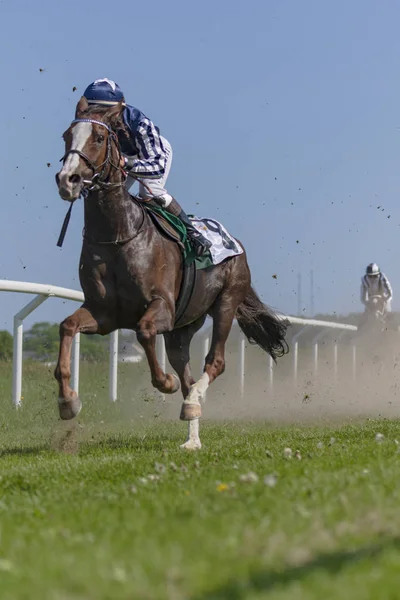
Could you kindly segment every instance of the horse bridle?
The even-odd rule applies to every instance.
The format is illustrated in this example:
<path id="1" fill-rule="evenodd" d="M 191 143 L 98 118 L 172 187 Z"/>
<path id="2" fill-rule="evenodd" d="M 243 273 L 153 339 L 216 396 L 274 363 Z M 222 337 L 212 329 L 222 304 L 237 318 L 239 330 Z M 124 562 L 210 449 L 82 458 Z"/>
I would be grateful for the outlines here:
<path id="1" fill-rule="evenodd" d="M 86 154 L 79 150 L 75 149 L 69 150 L 59 161 L 65 163 L 66 158 L 71 154 L 76 154 L 85 161 L 87 165 L 93 172 L 93 176 L 91 180 L 83 180 L 84 186 L 82 191 L 91 191 L 97 189 L 108 189 L 118 187 L 124 185 L 124 181 L 116 183 L 111 183 L 104 180 L 103 177 L 105 171 L 108 165 L 109 165 L 115 169 L 120 169 L 120 166 L 113 163 L 111 158 L 112 142 L 114 142 L 118 151 L 120 159 L 121 155 L 118 139 L 116 133 L 104 122 L 93 119 L 85 118 L 72 120 L 71 126 L 76 123 L 89 123 L 99 125 L 103 127 L 108 131 L 107 142 L 107 152 L 105 160 L 99 165 L 95 165 L 91 159 Z"/>
<path id="2" fill-rule="evenodd" d="M 108 132 L 107 143 L 107 152 L 105 160 L 99 166 L 95 165 L 91 159 L 86 154 L 79 150 L 75 149 L 69 150 L 59 161 L 64 163 L 69 154 L 78 154 L 85 162 L 93 172 L 92 180 L 83 180 L 84 185 L 81 192 L 82 197 L 86 197 L 90 191 L 97 190 L 107 190 L 123 186 L 125 182 L 126 176 L 119 164 L 114 164 L 111 158 L 112 142 L 114 142 L 118 151 L 119 159 L 121 158 L 121 153 L 117 136 L 115 132 L 104 122 L 93 119 L 74 119 L 71 124 L 72 125 L 79 122 L 96 124 L 106 128 Z M 114 183 L 108 182 L 102 178 L 108 165 L 115 169 L 120 169 L 125 176 L 121 182 Z M 73 205 L 72 201 L 65 217 L 57 243 L 57 246 L 61 248 L 63 243 L 70 219 Z"/>

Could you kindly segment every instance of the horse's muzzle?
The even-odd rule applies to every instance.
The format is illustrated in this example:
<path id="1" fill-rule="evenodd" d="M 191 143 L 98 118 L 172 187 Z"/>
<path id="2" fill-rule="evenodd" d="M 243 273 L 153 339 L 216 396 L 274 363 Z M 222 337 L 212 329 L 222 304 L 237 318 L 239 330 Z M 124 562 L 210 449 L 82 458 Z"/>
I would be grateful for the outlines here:
<path id="1" fill-rule="evenodd" d="M 68 201 L 73 201 L 79 198 L 82 190 L 83 184 L 83 179 L 80 175 L 76 174 L 70 176 L 60 175 L 61 172 L 56 175 L 56 182 L 59 189 L 59 194 L 62 199 Z"/>

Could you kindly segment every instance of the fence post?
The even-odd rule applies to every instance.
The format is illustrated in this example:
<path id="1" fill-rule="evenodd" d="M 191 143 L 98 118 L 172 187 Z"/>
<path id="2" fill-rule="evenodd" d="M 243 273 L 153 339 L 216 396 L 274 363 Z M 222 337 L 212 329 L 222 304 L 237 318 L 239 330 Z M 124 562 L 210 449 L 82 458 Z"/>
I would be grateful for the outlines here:
<path id="1" fill-rule="evenodd" d="M 21 395 L 22 393 L 22 364 L 23 342 L 23 321 L 15 316 L 14 319 L 13 344 L 13 366 L 12 389 L 12 398 L 14 406 L 19 407 L 22 399 Z"/>
<path id="2" fill-rule="evenodd" d="M 314 345 L 314 374 L 317 375 L 318 373 L 318 342 L 315 342 Z"/>
<path id="3" fill-rule="evenodd" d="M 271 394 L 273 393 L 274 381 L 274 361 L 272 357 L 273 356 L 269 356 L 269 387 Z"/>
<path id="4" fill-rule="evenodd" d="M 298 373 L 298 340 L 307 328 L 307 324 L 298 331 L 298 333 L 293 336 L 292 341 L 294 343 L 293 358 L 293 374 L 294 382 L 297 383 Z"/>
<path id="5" fill-rule="evenodd" d="M 244 334 L 240 330 L 239 337 L 239 351 L 238 353 L 239 381 L 240 397 L 243 398 L 244 394 L 244 390 L 245 368 L 245 338 Z"/>
<path id="6" fill-rule="evenodd" d="M 314 350 L 314 375 L 316 376 L 318 375 L 319 357 L 319 342 L 326 333 L 327 333 L 325 329 L 323 329 L 317 333 L 314 337 L 312 341 L 313 346 Z"/>
<path id="7" fill-rule="evenodd" d="M 118 370 L 118 330 L 114 330 L 110 335 L 109 358 L 109 397 L 111 401 L 115 402 L 117 399 L 117 392 Z"/>
<path id="8" fill-rule="evenodd" d="M 353 344 L 352 349 L 352 369 L 353 381 L 357 380 L 356 379 L 356 367 L 357 351 L 356 346 L 357 345 Z"/>
<path id="9" fill-rule="evenodd" d="M 19 407 L 21 405 L 22 395 L 22 369 L 23 347 L 23 320 L 32 312 L 46 300 L 49 296 L 37 295 L 14 316 L 14 324 L 13 333 L 14 337 L 13 342 L 13 365 L 12 388 L 12 400 L 15 407 Z"/>
<path id="10" fill-rule="evenodd" d="M 334 377 L 335 381 L 337 380 L 338 368 L 338 343 L 342 338 L 342 337 L 348 333 L 348 330 L 342 330 L 339 334 L 335 340 L 334 347 Z"/>
<path id="11" fill-rule="evenodd" d="M 337 380 L 338 364 L 338 346 L 337 341 L 334 342 L 333 351 L 333 359 L 334 364 L 333 366 L 334 378 L 335 382 Z"/>
<path id="12" fill-rule="evenodd" d="M 157 359 L 160 365 L 161 369 L 165 372 L 166 368 L 166 355 L 164 338 L 162 334 L 158 334 L 156 338 L 156 349 Z M 162 392 L 158 392 L 162 400 L 165 400 L 165 396 Z"/>

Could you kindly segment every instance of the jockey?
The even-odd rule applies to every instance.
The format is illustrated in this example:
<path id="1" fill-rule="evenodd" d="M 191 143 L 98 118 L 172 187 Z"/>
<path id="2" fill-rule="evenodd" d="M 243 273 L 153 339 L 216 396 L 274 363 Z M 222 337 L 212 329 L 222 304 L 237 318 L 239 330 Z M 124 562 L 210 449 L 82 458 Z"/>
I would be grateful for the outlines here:
<path id="1" fill-rule="evenodd" d="M 361 301 L 367 308 L 369 300 L 372 296 L 381 296 L 385 301 L 385 308 L 386 312 L 391 312 L 392 288 L 388 279 L 380 270 L 379 265 L 372 263 L 366 267 L 366 274 L 362 277 L 361 294 Z"/>
<path id="2" fill-rule="evenodd" d="M 135 181 L 139 179 L 139 198 L 145 202 L 152 200 L 167 211 L 180 218 L 186 227 L 188 236 L 196 254 L 200 257 L 212 244 L 195 228 L 187 215 L 176 200 L 166 191 L 165 186 L 172 162 L 172 149 L 170 144 L 160 133 L 158 127 L 138 109 L 125 103 L 124 94 L 117 84 L 111 80 L 105 78 L 94 81 L 86 89 L 84 94 L 89 104 L 111 106 L 122 102 L 124 107 L 122 116 L 126 131 L 121 130 L 117 132 L 123 159 L 123 167 L 127 174 L 126 186 L 128 190 Z"/>

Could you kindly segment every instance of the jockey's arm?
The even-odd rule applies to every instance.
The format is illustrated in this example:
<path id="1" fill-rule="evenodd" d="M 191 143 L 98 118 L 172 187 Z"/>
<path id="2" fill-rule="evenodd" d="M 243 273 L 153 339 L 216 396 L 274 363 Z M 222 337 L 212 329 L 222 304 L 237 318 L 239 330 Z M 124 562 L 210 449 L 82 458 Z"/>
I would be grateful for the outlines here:
<path id="1" fill-rule="evenodd" d="M 362 305 L 366 305 L 368 301 L 368 289 L 363 279 L 362 278 L 361 287 L 360 297 Z"/>
<path id="2" fill-rule="evenodd" d="M 160 136 L 151 120 L 144 120 L 139 124 L 136 135 L 135 143 L 138 153 L 139 158 L 134 157 L 130 158 L 126 161 L 126 170 L 133 176 L 139 178 L 148 178 L 159 179 L 165 174 L 166 157 L 164 148 Z"/>
<path id="3" fill-rule="evenodd" d="M 391 285 L 389 281 L 385 275 L 383 275 L 382 278 L 382 283 L 384 291 L 385 299 L 387 300 L 391 300 L 393 295 L 392 289 Z"/>

